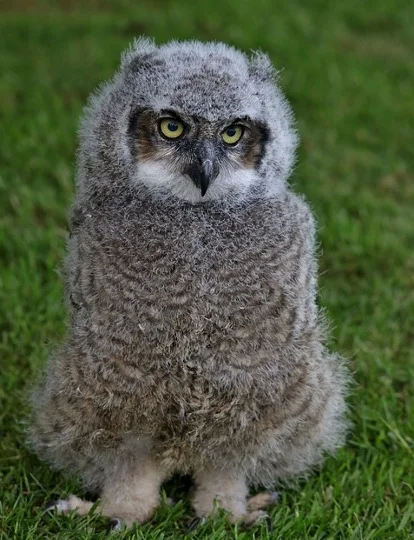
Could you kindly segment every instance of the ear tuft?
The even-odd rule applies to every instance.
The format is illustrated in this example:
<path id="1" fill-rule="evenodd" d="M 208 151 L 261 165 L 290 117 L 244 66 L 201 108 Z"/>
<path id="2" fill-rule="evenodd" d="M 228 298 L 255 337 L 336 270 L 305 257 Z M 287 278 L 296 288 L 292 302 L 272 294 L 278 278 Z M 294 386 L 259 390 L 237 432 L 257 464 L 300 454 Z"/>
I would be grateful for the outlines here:
<path id="1" fill-rule="evenodd" d="M 145 37 L 136 38 L 131 45 L 121 56 L 121 71 L 130 71 L 134 72 L 139 71 L 140 67 L 144 66 L 150 59 L 153 59 L 154 55 L 158 49 L 153 40 Z"/>
<path id="2" fill-rule="evenodd" d="M 255 51 L 250 59 L 249 66 L 249 75 L 253 78 L 258 82 L 272 82 L 276 79 L 277 73 L 272 64 L 270 59 L 267 54 L 263 53 L 259 51 Z"/>

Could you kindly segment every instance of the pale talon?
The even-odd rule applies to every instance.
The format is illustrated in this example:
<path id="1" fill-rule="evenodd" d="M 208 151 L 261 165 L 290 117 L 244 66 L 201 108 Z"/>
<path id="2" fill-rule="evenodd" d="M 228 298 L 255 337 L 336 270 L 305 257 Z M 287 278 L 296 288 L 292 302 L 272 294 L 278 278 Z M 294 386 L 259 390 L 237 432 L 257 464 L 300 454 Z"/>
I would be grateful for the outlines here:
<path id="1" fill-rule="evenodd" d="M 60 499 L 58 500 L 47 502 L 44 508 L 45 511 L 51 512 L 55 511 L 60 514 L 68 512 L 71 510 L 70 506 L 67 500 Z"/>

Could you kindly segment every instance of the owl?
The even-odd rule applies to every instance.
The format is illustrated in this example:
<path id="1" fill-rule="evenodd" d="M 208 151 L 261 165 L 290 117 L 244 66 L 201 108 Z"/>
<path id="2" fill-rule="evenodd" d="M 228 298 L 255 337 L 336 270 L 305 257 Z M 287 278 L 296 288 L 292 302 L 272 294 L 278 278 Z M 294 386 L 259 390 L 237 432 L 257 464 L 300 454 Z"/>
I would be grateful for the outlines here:
<path id="1" fill-rule="evenodd" d="M 90 98 L 81 124 L 75 199 L 70 216 L 70 232 L 64 269 L 69 317 L 66 339 L 48 362 L 42 382 L 33 395 L 33 413 L 28 436 L 36 453 L 54 468 L 79 477 L 86 489 L 99 493 L 98 508 L 101 514 L 127 526 L 149 520 L 160 503 L 160 485 L 174 474 L 190 474 L 194 483 L 192 503 L 196 516 L 201 520 L 223 509 L 231 522 L 255 523 L 267 517 L 265 507 L 275 501 L 274 486 L 306 474 L 343 443 L 347 430 L 345 397 L 348 377 L 343 358 L 326 350 L 326 325 L 316 303 L 315 223 L 307 202 L 287 186 L 298 140 L 290 107 L 277 85 L 277 76 L 266 54 L 247 55 L 225 44 L 175 41 L 159 46 L 141 37 L 124 53 L 118 72 Z M 74 495 L 51 504 L 59 512 L 88 513 L 93 504 Z M 249 488 L 265 489 L 251 498 Z"/>

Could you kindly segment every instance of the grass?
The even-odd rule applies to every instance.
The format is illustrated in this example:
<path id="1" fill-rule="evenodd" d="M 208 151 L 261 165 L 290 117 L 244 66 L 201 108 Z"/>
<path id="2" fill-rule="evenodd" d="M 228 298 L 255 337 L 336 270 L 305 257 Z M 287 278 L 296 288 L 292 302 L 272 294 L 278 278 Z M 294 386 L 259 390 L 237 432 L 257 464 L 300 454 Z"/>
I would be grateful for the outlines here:
<path id="1" fill-rule="evenodd" d="M 275 530 L 270 534 L 259 528 L 248 532 L 226 525 L 224 519 L 211 521 L 191 534 L 193 539 L 409 539 L 414 535 L 414 132 L 414 35 L 412 31 L 414 3 L 395 0 L 331 2 L 297 0 L 276 4 L 273 0 L 196 2 L 65 0 L 55 1 L 3 0 L 0 9 L 0 263 L 0 363 L 0 539 L 93 539 L 106 538 L 105 521 L 98 517 L 45 517 L 40 509 L 45 500 L 80 490 L 76 482 L 51 471 L 25 448 L 24 421 L 27 415 L 27 390 L 65 328 L 62 283 L 57 271 L 65 249 L 66 213 L 73 191 L 73 168 L 78 117 L 89 92 L 116 69 L 120 51 L 139 33 L 155 36 L 158 41 L 174 38 L 219 39 L 246 49 L 261 47 L 282 70 L 282 84 L 295 109 L 302 141 L 298 165 L 292 180 L 296 190 L 306 193 L 319 219 L 322 250 L 320 299 L 334 322 L 332 346 L 350 358 L 356 380 L 350 400 L 354 429 L 347 446 L 297 491 L 287 489 L 280 504 L 271 511 Z M 165 539 L 180 538 L 191 515 L 187 498 L 171 508 L 163 506 L 151 522 L 119 538 Z M 173 482 L 167 495 L 181 496 L 185 488 Z"/>

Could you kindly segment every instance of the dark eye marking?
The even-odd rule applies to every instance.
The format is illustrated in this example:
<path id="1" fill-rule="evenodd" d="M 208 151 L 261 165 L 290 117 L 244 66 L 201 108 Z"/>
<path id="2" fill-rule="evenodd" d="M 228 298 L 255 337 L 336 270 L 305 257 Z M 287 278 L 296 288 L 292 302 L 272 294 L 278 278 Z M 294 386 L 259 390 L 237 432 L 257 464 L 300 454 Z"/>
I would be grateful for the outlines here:
<path id="1" fill-rule="evenodd" d="M 241 162 L 246 166 L 250 168 L 255 168 L 259 167 L 264 155 L 270 136 L 269 128 L 264 123 L 258 122 L 252 122 L 249 127 L 248 136 L 246 139 L 244 147 L 244 153 L 241 157 Z"/>

